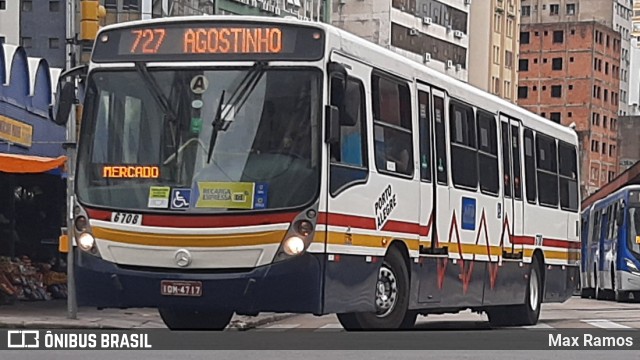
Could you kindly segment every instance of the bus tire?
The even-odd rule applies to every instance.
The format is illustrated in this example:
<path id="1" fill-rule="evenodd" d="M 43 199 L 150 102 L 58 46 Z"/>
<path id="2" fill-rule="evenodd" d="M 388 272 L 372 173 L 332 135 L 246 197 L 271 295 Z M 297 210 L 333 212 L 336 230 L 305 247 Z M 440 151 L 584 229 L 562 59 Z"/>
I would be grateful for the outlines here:
<path id="1" fill-rule="evenodd" d="M 170 330 L 216 330 L 220 331 L 225 329 L 229 323 L 233 315 L 233 312 L 218 312 L 170 308 L 159 308 L 158 310 L 163 321 Z"/>
<path id="2" fill-rule="evenodd" d="M 410 283 L 408 270 L 404 259 L 400 251 L 394 248 L 389 251 L 379 271 L 378 278 L 376 285 L 376 312 L 371 312 L 336 314 L 342 326 L 348 331 L 361 330 L 389 330 L 410 328 L 414 326 L 417 316 L 417 312 L 408 310 L 409 298 L 409 289 Z"/>
<path id="3" fill-rule="evenodd" d="M 595 285 L 594 292 L 594 298 L 597 300 L 602 300 L 606 299 L 606 295 L 604 294 L 604 290 L 599 287 L 598 280 L 598 272 L 594 265 L 594 281 Z"/>
<path id="4" fill-rule="evenodd" d="M 491 326 L 523 326 L 534 325 L 538 322 L 543 295 L 543 289 L 541 268 L 543 268 L 539 259 L 535 258 L 532 263 L 530 268 L 527 287 L 525 294 L 525 303 L 521 305 L 505 306 L 496 307 L 487 311 L 489 322 Z"/>
<path id="5" fill-rule="evenodd" d="M 628 302 L 629 300 L 629 293 L 626 291 L 618 290 L 616 284 L 617 286 L 615 279 L 615 272 L 613 269 L 613 265 L 612 267 L 612 273 L 611 277 L 612 285 L 613 296 L 613 300 L 617 302 Z"/>

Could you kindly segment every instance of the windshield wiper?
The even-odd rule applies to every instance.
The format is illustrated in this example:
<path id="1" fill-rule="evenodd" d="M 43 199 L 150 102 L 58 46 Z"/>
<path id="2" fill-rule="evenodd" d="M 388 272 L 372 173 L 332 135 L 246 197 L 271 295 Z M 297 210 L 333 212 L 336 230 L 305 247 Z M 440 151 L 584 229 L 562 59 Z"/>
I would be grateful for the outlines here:
<path id="1" fill-rule="evenodd" d="M 174 157 L 176 160 L 176 164 L 178 164 L 179 147 L 181 127 L 181 123 L 172 109 L 169 100 L 161 90 L 155 79 L 148 71 L 146 63 L 142 62 L 136 62 L 135 65 L 136 69 L 141 75 L 145 84 L 150 91 L 154 99 L 160 107 L 164 115 L 166 121 L 167 121 L 174 125 L 175 132 L 174 137 L 174 144 L 175 152 Z"/>
<path id="2" fill-rule="evenodd" d="M 225 120 L 230 111 L 238 112 L 245 103 L 261 79 L 267 67 L 267 63 L 259 61 L 255 63 L 234 89 L 229 98 L 229 103 L 224 105 L 225 90 L 222 91 L 217 111 L 212 124 L 212 132 L 209 145 L 207 160 L 207 164 L 210 163 L 213 152 L 218 136 L 219 131 L 226 131 L 232 122 Z"/>

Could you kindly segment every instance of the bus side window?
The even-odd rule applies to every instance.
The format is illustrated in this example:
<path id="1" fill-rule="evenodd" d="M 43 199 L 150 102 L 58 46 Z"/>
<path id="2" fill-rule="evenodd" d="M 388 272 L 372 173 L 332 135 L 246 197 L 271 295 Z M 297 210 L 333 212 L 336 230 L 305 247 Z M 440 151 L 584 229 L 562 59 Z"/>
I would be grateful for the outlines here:
<path id="1" fill-rule="evenodd" d="M 340 134 L 340 155 L 339 162 L 348 165 L 362 167 L 366 167 L 366 149 L 365 132 L 366 121 L 364 121 L 365 116 L 364 87 L 361 81 L 350 77 L 347 81 L 343 110 L 340 114 L 341 119 L 345 120 L 341 121 Z"/>
<path id="2" fill-rule="evenodd" d="M 557 154 L 556 143 L 554 139 L 545 135 L 537 134 L 536 138 L 537 160 L 537 169 L 538 191 L 540 204 L 554 207 L 558 207 L 558 183 Z"/>
<path id="3" fill-rule="evenodd" d="M 339 143 L 331 145 L 330 193 L 334 196 L 347 185 L 366 181 L 368 171 L 366 131 L 366 113 L 364 85 L 359 79 L 348 77 L 343 99 L 334 99 L 333 93 L 341 93 L 341 91 L 332 92 L 332 105 L 343 102 L 342 110 L 340 114 L 341 122 Z M 339 78 L 332 78 L 332 86 L 344 86 L 343 80 Z"/>
<path id="4" fill-rule="evenodd" d="M 434 165 L 436 169 L 438 184 L 448 185 L 447 166 L 446 143 L 445 130 L 444 98 L 434 96 L 433 100 L 435 124 L 436 159 L 436 163 Z"/>
<path id="5" fill-rule="evenodd" d="M 513 125 L 511 127 L 511 145 L 512 149 L 513 171 L 513 177 L 514 195 L 515 199 L 522 200 L 521 168 L 520 140 L 519 128 Z"/>
<path id="6" fill-rule="evenodd" d="M 472 189 L 476 189 L 478 182 L 477 157 L 476 133 L 474 113 L 472 108 L 456 102 L 451 102 L 449 112 L 450 134 L 452 173 L 452 178 L 454 185 Z"/>
<path id="7" fill-rule="evenodd" d="M 409 87 L 407 83 L 391 79 L 374 73 L 372 77 L 372 87 L 374 123 L 374 138 L 375 160 L 378 171 L 408 176 L 412 176 L 414 171 L 413 160 L 413 144 L 411 114 L 411 100 Z"/>
<path id="8" fill-rule="evenodd" d="M 536 168 L 536 163 L 534 147 L 534 140 L 533 131 L 529 129 L 525 129 L 524 134 L 524 144 L 525 166 L 525 174 L 526 190 L 527 200 L 529 203 L 536 204 L 537 200 L 537 193 Z"/>
<path id="9" fill-rule="evenodd" d="M 575 212 L 579 209 L 578 198 L 577 169 L 577 164 L 576 147 L 564 142 L 559 142 L 558 148 L 559 152 L 558 156 L 559 160 L 559 174 L 560 196 L 560 204 L 562 209 Z"/>
<path id="10" fill-rule="evenodd" d="M 613 206 L 613 210 L 611 218 L 611 233 L 610 238 L 612 239 L 616 239 L 617 237 L 618 228 L 617 225 L 617 221 L 616 221 L 619 209 L 618 208 L 618 203 L 616 202 Z"/>
<path id="11" fill-rule="evenodd" d="M 420 168 L 421 180 L 431 182 L 432 178 L 431 139 L 432 132 L 430 118 L 429 94 L 420 90 L 418 93 L 419 115 L 419 132 L 420 154 Z"/>
<path id="12" fill-rule="evenodd" d="M 590 242 L 594 242 L 595 243 L 599 241 L 599 228 L 600 226 L 601 210 L 597 211 L 594 217 L 595 217 L 593 224 L 592 230 L 590 236 Z"/>
<path id="13" fill-rule="evenodd" d="M 478 133 L 477 133 L 479 177 L 480 188 L 482 192 L 498 195 L 500 187 L 498 160 L 497 137 L 497 131 L 496 120 L 494 116 L 488 113 L 478 111 Z"/>
<path id="14" fill-rule="evenodd" d="M 504 186 L 504 197 L 510 198 L 512 194 L 511 177 L 511 153 L 509 150 L 509 125 L 505 122 L 501 122 L 502 143 L 503 165 L 503 172 L 504 176 L 503 180 Z"/>

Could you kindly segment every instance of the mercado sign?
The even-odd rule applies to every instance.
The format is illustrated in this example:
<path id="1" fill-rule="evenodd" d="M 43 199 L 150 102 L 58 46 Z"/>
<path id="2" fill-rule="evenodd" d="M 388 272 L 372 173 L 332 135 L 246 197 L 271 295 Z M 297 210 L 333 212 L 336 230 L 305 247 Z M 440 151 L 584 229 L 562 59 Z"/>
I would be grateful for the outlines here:
<path id="1" fill-rule="evenodd" d="M 31 125 L 0 115 L 0 139 L 8 141 L 8 142 L 26 147 L 32 147 L 33 128 Z"/>

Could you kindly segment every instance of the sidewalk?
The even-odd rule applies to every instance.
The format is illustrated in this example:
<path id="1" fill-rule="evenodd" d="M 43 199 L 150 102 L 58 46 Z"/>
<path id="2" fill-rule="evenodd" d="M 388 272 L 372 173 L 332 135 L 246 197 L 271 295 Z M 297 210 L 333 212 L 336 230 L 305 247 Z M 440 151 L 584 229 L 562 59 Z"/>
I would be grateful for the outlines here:
<path id="1" fill-rule="evenodd" d="M 166 328 L 156 309 L 112 309 L 98 310 L 94 308 L 79 308 L 76 320 L 67 318 L 67 307 L 66 300 L 54 300 L 50 301 L 26 302 L 18 302 L 14 305 L 0 306 L 0 328 L 34 328 L 47 329 L 51 328 L 64 329 L 76 329 L 81 328 L 96 329 L 100 328 L 111 329 L 154 328 Z M 254 317 L 242 316 L 234 316 L 229 327 L 230 329 L 244 330 L 290 317 L 293 314 L 281 314 L 265 313 Z"/>

